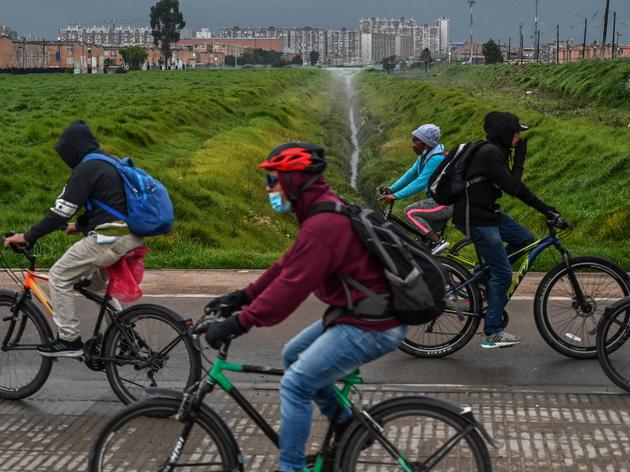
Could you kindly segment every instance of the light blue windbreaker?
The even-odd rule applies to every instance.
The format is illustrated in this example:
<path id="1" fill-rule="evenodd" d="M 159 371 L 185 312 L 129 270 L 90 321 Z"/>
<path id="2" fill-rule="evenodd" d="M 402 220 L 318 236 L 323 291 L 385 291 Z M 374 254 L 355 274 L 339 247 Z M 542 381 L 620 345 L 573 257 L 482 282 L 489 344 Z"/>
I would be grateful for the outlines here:
<path id="1" fill-rule="evenodd" d="M 400 200 L 421 192 L 426 192 L 429 179 L 435 170 L 445 158 L 444 152 L 445 152 L 443 144 L 437 144 L 427 155 L 427 149 L 419 155 L 417 160 L 411 168 L 397 181 L 390 187 L 396 199 Z"/>

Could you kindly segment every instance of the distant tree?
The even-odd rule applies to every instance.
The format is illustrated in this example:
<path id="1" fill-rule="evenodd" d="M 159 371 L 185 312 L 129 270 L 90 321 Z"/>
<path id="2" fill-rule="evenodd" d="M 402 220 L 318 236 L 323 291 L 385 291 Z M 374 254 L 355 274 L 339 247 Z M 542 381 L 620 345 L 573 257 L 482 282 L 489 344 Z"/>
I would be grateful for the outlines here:
<path id="1" fill-rule="evenodd" d="M 186 24 L 179 9 L 179 0 L 159 0 L 155 5 L 151 7 L 150 16 L 150 22 L 155 46 L 160 48 L 165 65 L 168 66 L 171 56 L 171 44 L 180 40 L 180 31 Z"/>
<path id="2" fill-rule="evenodd" d="M 499 45 L 490 38 L 487 42 L 482 45 L 482 52 L 485 58 L 486 64 L 492 64 L 505 62 L 500 49 Z"/>
<path id="3" fill-rule="evenodd" d="M 397 56 L 394 55 L 383 58 L 381 62 L 384 70 L 389 74 L 396 66 L 396 57 Z"/>
<path id="4" fill-rule="evenodd" d="M 310 63 L 313 67 L 314 66 L 319 62 L 320 56 L 319 52 L 315 50 L 313 50 L 309 53 L 309 57 Z"/>
<path id="5" fill-rule="evenodd" d="M 227 66 L 235 66 L 235 56 L 233 55 L 226 55 L 224 59 L 224 64 Z"/>
<path id="6" fill-rule="evenodd" d="M 298 65 L 302 65 L 303 63 L 303 59 L 301 55 L 297 55 L 293 57 L 293 58 L 290 62 L 291 64 Z"/>
<path id="7" fill-rule="evenodd" d="M 424 65 L 425 73 L 428 73 L 428 68 L 432 61 L 432 56 L 430 51 L 428 48 L 424 48 L 420 56 L 420 60 Z"/>
<path id="8" fill-rule="evenodd" d="M 143 48 L 139 46 L 130 46 L 119 49 L 119 52 L 121 55 L 125 64 L 129 69 L 134 70 L 140 70 L 145 61 L 148 56 L 147 51 Z"/>

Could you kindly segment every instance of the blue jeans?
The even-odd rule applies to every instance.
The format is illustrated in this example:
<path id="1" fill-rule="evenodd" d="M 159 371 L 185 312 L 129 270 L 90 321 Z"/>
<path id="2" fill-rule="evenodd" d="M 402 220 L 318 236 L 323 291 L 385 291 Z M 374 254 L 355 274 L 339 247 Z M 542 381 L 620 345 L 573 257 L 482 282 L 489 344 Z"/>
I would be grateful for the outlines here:
<path id="1" fill-rule="evenodd" d="M 516 222 L 506 214 L 501 213 L 499 226 L 470 226 L 470 238 L 480 256 L 489 268 L 488 303 L 484 327 L 484 334 L 489 335 L 503 331 L 503 311 L 507 303 L 507 291 L 512 281 L 512 267 L 508 255 L 534 242 L 535 239 L 531 232 Z"/>
<path id="2" fill-rule="evenodd" d="M 305 447 L 310 433 L 312 418 L 312 400 L 318 405 L 321 411 L 330 421 L 339 407 L 337 396 L 332 386 L 334 382 L 353 371 L 360 366 L 396 349 L 406 336 L 406 326 L 401 326 L 385 331 L 368 331 L 345 324 L 334 325 L 326 329 L 321 321 L 317 321 L 308 327 L 287 343 L 283 350 L 282 356 L 286 371 L 282 378 L 280 387 L 281 407 L 280 451 L 279 468 L 281 472 L 303 471 L 305 464 Z M 351 412 L 343 411 L 341 420 L 349 417 Z"/>

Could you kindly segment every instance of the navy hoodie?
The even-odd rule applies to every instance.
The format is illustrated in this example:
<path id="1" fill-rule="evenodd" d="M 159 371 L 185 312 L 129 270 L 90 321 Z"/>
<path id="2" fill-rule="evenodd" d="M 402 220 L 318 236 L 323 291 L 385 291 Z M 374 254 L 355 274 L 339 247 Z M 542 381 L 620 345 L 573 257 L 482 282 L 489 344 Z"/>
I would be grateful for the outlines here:
<path id="1" fill-rule="evenodd" d="M 89 199 L 94 198 L 100 200 L 123 214 L 126 214 L 126 199 L 123 184 L 118 172 L 112 165 L 102 161 L 89 161 L 81 164 L 83 157 L 90 153 L 101 153 L 99 144 L 87 125 L 83 121 L 77 120 L 64 130 L 55 149 L 64 162 L 71 168 L 72 172 L 63 190 L 48 213 L 36 224 L 26 232 L 25 239 L 32 244 L 38 239 L 66 225 L 76 212 L 86 205 Z M 87 211 L 77 219 L 78 230 L 86 234 L 99 225 L 115 221 L 118 219 L 96 205 L 91 211 Z"/>

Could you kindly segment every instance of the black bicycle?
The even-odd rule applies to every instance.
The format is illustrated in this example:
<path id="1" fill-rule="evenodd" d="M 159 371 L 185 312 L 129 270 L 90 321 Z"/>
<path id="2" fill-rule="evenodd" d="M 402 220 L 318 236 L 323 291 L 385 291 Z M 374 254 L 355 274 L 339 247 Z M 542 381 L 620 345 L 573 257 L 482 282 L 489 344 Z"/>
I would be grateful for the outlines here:
<path id="1" fill-rule="evenodd" d="M 538 256 L 549 247 L 557 250 L 563 260 L 545 275 L 538 287 L 534 299 L 534 316 L 538 330 L 548 345 L 561 354 L 575 358 L 593 358 L 597 356 L 596 335 L 606 308 L 630 294 L 630 280 L 624 270 L 609 259 L 593 256 L 572 256 L 559 240 L 569 228 L 563 220 L 557 218 L 547 221 L 548 235 L 510 255 L 511 260 L 524 259 L 507 292 L 508 299 L 512 296 Z M 401 350 L 417 357 L 442 357 L 453 353 L 465 346 L 476 333 L 485 314 L 485 301 L 480 288 L 481 282 L 488 279 L 488 267 L 484 264 L 475 266 L 472 272 L 451 257 L 439 257 L 445 270 L 448 285 L 447 296 L 448 307 L 436 320 L 421 326 L 410 326 L 406 337 L 401 346 Z M 503 315 L 507 325 L 507 313 Z"/>
<path id="2" fill-rule="evenodd" d="M 606 375 L 618 386 L 626 391 L 630 392 L 630 342 L 628 342 L 630 335 L 630 297 L 626 297 L 607 308 L 597 331 L 597 353 L 599 361 Z"/>
<path id="3" fill-rule="evenodd" d="M 74 287 L 77 292 L 100 306 L 98 318 L 91 338 L 85 342 L 83 357 L 76 358 L 93 371 L 105 371 L 108 381 L 118 398 L 126 404 L 143 397 L 145 387 L 166 386 L 183 390 L 199 380 L 201 372 L 200 354 L 194 345 L 189 333 L 192 320 L 184 320 L 176 313 L 164 307 L 151 304 L 135 305 L 119 312 L 110 304 L 111 298 L 107 296 L 102 297 L 88 290 L 90 279 L 82 279 Z M 4 270 L 19 287 L 18 291 L 0 290 L 0 398 L 21 399 L 33 394 L 43 386 L 51 372 L 54 358 L 41 356 L 35 348 L 50 341 L 55 337 L 43 311 L 32 301 L 34 296 L 48 314 L 52 316 L 53 308 L 43 289 L 38 285 L 38 280 L 49 280 L 47 275 L 35 272 L 36 258 L 30 246 L 11 245 L 12 251 L 25 257 L 31 265 L 21 274 L 10 268 L 4 256 L 0 253 Z"/>
<path id="4" fill-rule="evenodd" d="M 89 458 L 89 472 L 119 471 L 172 471 L 177 470 L 244 471 L 244 460 L 238 444 L 226 422 L 204 399 L 217 386 L 231 397 L 264 433 L 275 446 L 279 446 L 279 435 L 263 416 L 239 391 L 224 373 L 229 372 L 283 376 L 283 370 L 265 367 L 238 364 L 227 362 L 230 341 L 222 343 L 208 373 L 207 379 L 182 392 L 159 389 L 147 389 L 157 396 L 132 405 L 112 418 L 99 433 Z M 333 443 L 333 428 L 329 427 L 318 453 L 310 458 L 306 472 L 338 471 L 400 471 L 411 472 L 463 470 L 470 471 L 491 471 L 491 463 L 484 439 L 497 448 L 502 447 L 473 416 L 470 408 L 463 408 L 449 402 L 422 396 L 392 398 L 364 410 L 349 399 L 350 394 L 362 380 L 356 371 L 340 380 L 342 387 L 336 388 L 340 405 L 352 409 L 354 420 L 337 443 Z"/>

